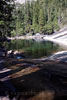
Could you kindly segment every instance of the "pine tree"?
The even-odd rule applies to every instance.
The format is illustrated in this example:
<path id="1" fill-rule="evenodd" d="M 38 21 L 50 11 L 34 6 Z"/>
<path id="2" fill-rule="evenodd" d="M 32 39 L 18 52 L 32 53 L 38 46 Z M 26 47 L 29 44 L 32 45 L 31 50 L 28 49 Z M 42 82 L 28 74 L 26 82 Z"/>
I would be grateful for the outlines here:
<path id="1" fill-rule="evenodd" d="M 33 3 L 33 18 L 32 23 L 34 31 L 34 32 L 38 32 L 39 30 L 39 20 L 38 22 L 39 16 L 39 0 L 37 0 L 37 1 Z"/>
<path id="2" fill-rule="evenodd" d="M 8 0 L 10 1 L 5 0 L 1 0 L 0 3 L 0 39 L 4 40 L 3 39 L 7 36 L 10 35 L 11 29 L 12 29 L 11 25 L 12 17 L 12 12 L 14 7 L 13 2 L 13 0 Z"/>
<path id="3" fill-rule="evenodd" d="M 39 22 L 40 32 L 44 31 L 43 30 L 43 27 L 45 23 L 44 16 L 44 14 L 43 9 L 40 9 L 39 16 Z"/>
<path id="4" fill-rule="evenodd" d="M 30 2 L 28 1 L 26 1 L 25 6 L 25 14 L 24 18 L 25 28 L 26 32 L 29 32 L 31 23 L 31 17 L 30 6 Z"/>

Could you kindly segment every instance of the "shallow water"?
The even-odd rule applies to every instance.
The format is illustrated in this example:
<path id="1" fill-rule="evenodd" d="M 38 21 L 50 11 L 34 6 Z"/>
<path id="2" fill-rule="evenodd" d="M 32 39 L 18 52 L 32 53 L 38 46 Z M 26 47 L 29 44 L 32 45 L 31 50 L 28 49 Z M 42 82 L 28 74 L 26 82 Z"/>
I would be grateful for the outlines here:
<path id="1" fill-rule="evenodd" d="M 46 56 L 49 56 L 54 53 L 58 51 L 62 51 L 64 49 L 62 47 L 52 42 L 46 41 L 37 41 L 37 42 L 34 40 L 12 40 L 11 42 L 6 44 L 7 51 L 8 50 L 15 50 L 24 51 L 24 56 L 28 57 L 29 58 L 38 58 Z"/>

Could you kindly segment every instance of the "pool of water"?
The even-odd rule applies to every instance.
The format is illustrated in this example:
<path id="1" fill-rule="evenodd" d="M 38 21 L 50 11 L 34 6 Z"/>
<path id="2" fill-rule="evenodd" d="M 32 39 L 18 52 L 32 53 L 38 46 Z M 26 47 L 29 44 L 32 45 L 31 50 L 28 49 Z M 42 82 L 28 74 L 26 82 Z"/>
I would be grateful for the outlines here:
<path id="1" fill-rule="evenodd" d="M 28 57 L 29 58 L 37 58 L 44 57 L 45 55 L 45 57 L 50 55 L 58 51 L 62 50 L 62 48 L 56 44 L 48 41 L 39 41 L 37 42 L 33 40 L 12 40 L 11 42 L 7 43 L 6 44 L 6 48 L 9 50 L 13 50 L 24 51 L 24 56 Z"/>

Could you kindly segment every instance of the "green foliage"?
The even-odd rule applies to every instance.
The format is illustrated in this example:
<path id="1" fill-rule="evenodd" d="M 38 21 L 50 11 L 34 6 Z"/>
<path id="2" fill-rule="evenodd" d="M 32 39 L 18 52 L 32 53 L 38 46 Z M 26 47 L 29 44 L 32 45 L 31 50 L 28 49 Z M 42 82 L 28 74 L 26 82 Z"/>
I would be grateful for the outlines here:
<path id="1" fill-rule="evenodd" d="M 12 16 L 12 14 L 14 6 L 13 0 L 0 0 L 0 38 L 2 39 L 3 38 L 4 40 L 4 37 L 9 36 L 12 29 L 11 23 L 13 19 Z"/>
<path id="2" fill-rule="evenodd" d="M 31 25 L 26 24 L 28 25 L 25 27 L 25 32 L 28 33 L 29 33 L 31 29 Z"/>
<path id="3" fill-rule="evenodd" d="M 16 20 L 16 23 L 15 23 L 13 22 L 14 27 L 13 30 L 17 29 L 16 30 L 17 35 L 21 35 L 25 33 L 30 33 L 30 32 L 34 33 L 34 34 L 38 32 L 42 34 L 43 33 L 47 34 L 51 34 L 55 31 L 59 30 L 61 27 L 62 26 L 66 24 L 67 24 L 67 0 L 38 0 L 34 1 L 36 0 L 31 0 L 31 2 L 27 0 L 25 3 L 26 4 L 16 4 L 16 9 L 17 7 L 16 11 L 16 15 L 14 12 L 13 15 Z M 15 25 L 16 24 L 16 27 Z"/>
<path id="4" fill-rule="evenodd" d="M 44 28 L 44 33 L 47 34 L 52 34 L 53 30 L 52 24 L 49 23 L 45 25 Z"/>
<path id="5" fill-rule="evenodd" d="M 0 21 L 0 25 L 4 25 L 4 21 Z"/>
<path id="6" fill-rule="evenodd" d="M 54 21 L 53 26 L 54 30 L 59 31 L 60 29 L 60 28 L 57 21 Z"/>
<path id="7" fill-rule="evenodd" d="M 34 33 L 38 33 L 39 31 L 39 25 L 35 25 L 34 29 Z"/>
<path id="8" fill-rule="evenodd" d="M 11 35 L 12 37 L 16 36 L 16 31 L 14 30 L 11 31 Z"/>
<path id="9" fill-rule="evenodd" d="M 35 26 L 38 24 L 39 24 L 39 19 L 38 21 L 39 15 L 39 4 L 38 0 L 34 3 L 33 4 L 33 14 L 32 25 Z"/>
<path id="10" fill-rule="evenodd" d="M 42 9 L 40 9 L 39 16 L 39 22 L 40 30 L 40 34 L 43 30 L 44 22 L 44 13 Z"/>

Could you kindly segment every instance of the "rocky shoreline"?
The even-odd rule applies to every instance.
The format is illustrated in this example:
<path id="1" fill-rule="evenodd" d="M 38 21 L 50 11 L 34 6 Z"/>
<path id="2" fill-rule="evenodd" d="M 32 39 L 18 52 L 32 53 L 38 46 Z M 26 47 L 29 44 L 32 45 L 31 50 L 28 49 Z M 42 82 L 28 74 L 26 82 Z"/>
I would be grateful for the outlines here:
<path id="1" fill-rule="evenodd" d="M 16 38 L 16 40 L 23 39 L 44 39 L 42 38 L 46 35 L 37 35 L 39 36 L 34 35 L 32 36 L 22 36 L 10 37 L 6 37 L 11 40 L 15 40 Z"/>
<path id="2" fill-rule="evenodd" d="M 66 81 L 67 77 L 67 65 L 66 67 L 67 61 L 66 61 L 67 59 L 66 60 L 67 51 L 64 51 L 56 53 L 51 56 L 47 58 L 35 59 L 22 59 L 8 58 L 8 57 L 4 59 L 3 60 L 5 60 L 1 62 L 0 65 L 4 66 L 4 68 L 6 68 L 5 72 L 4 70 L 0 70 L 0 75 L 2 75 L 1 79 L 0 77 L 0 82 L 2 82 L 2 84 L 0 84 L 0 86 L 5 82 L 10 82 L 10 84 L 11 84 L 15 87 L 17 91 L 15 92 L 5 92 L 5 95 L 7 96 L 2 96 L 1 94 L 1 96 L 3 99 L 10 100 L 10 96 L 14 97 L 13 98 L 12 100 L 18 100 L 18 98 L 20 98 L 19 100 L 21 99 L 22 100 L 51 100 L 55 98 L 55 100 L 60 100 L 58 99 L 65 100 L 66 97 L 67 99 L 67 79 Z M 63 61 L 60 59 L 64 59 Z M 2 60 L 2 59 L 1 58 L 0 62 Z M 10 88 L 9 86 L 9 88 L 8 91 Z M 2 91 L 3 93 L 3 88 Z M 64 57 L 65 55 L 65 59 Z M 63 62 L 64 60 L 65 62 Z M 3 67 L 1 68 L 3 69 Z M 60 90 L 61 88 L 61 92 Z M 6 88 L 6 85 L 5 86 Z"/>

